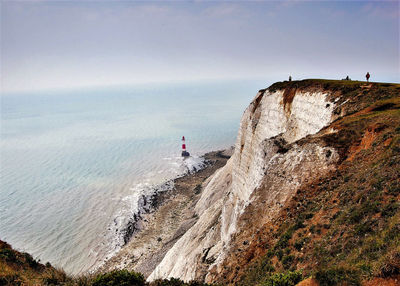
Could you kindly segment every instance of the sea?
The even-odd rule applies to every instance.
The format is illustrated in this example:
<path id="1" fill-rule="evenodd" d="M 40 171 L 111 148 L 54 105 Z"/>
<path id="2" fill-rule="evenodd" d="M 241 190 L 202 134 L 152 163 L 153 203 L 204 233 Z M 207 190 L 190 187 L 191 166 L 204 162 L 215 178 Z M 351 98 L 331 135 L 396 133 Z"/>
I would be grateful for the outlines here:
<path id="1" fill-rule="evenodd" d="M 6 241 L 18 250 L 28 252 L 43 263 L 49 262 L 54 266 L 63 268 L 67 273 L 75 275 L 92 271 L 117 252 L 124 244 L 122 231 L 139 209 L 141 195 L 172 187 L 171 180 L 203 165 L 202 154 L 210 151 L 224 149 L 234 145 L 242 114 L 258 90 L 267 86 L 263 80 L 212 81 L 149 84 L 13 93 L 1 93 L 0 157 L 0 239 Z M 186 137 L 186 146 L 192 157 L 187 161 L 181 157 L 181 137 Z"/>

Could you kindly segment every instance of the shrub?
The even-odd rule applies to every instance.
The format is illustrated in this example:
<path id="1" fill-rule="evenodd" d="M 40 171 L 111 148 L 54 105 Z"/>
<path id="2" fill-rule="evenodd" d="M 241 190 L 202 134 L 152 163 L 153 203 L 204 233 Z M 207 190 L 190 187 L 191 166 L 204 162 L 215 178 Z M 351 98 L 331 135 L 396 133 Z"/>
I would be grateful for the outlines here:
<path id="1" fill-rule="evenodd" d="M 303 246 L 304 242 L 304 240 L 302 239 L 298 240 L 294 243 L 294 245 L 295 249 L 299 251 L 300 251 Z"/>
<path id="2" fill-rule="evenodd" d="M 305 228 L 304 221 L 300 219 L 296 220 L 294 227 L 293 225 L 294 230 L 299 230 L 297 229 Z"/>
<path id="3" fill-rule="evenodd" d="M 318 271 L 315 276 L 316 280 L 319 282 L 320 286 L 329 286 L 340 285 L 344 283 L 344 282 L 348 285 L 352 285 L 356 286 L 360 285 L 360 277 L 359 273 L 355 270 L 342 267 L 333 267 L 335 268 L 323 269 Z"/>
<path id="4" fill-rule="evenodd" d="M 155 281 L 150 285 L 154 286 L 181 286 L 185 285 L 183 281 L 179 279 L 175 278 L 172 278 L 168 279 L 159 279 Z"/>
<path id="5" fill-rule="evenodd" d="M 275 248 L 276 249 L 282 249 L 287 247 L 288 245 L 288 243 L 291 238 L 293 234 L 293 230 L 291 229 L 290 229 L 284 233 L 280 238 L 278 242 L 276 243 Z"/>
<path id="6" fill-rule="evenodd" d="M 372 274 L 372 269 L 371 265 L 364 262 L 365 263 L 362 263 L 358 266 L 361 271 L 365 274 L 369 276 Z"/>
<path id="7" fill-rule="evenodd" d="M 255 263 L 250 267 L 248 268 L 246 272 L 247 272 L 245 276 L 242 276 L 240 285 L 255 285 L 259 283 L 261 281 L 265 279 L 265 277 L 271 275 L 269 274 L 275 271 L 275 269 L 272 265 L 270 260 L 268 256 L 264 256 L 264 257 Z"/>
<path id="8" fill-rule="evenodd" d="M 379 276 L 384 277 L 388 277 L 400 274 L 400 250 L 396 250 L 391 252 L 384 258 L 382 265 L 381 263 Z"/>
<path id="9" fill-rule="evenodd" d="M 374 238 L 371 238 L 364 243 L 364 246 L 361 252 L 362 255 L 367 257 L 370 259 L 377 259 L 380 254 L 380 252 L 386 248 L 387 244 L 386 244 L 379 240 Z"/>
<path id="10" fill-rule="evenodd" d="M 197 184 L 195 188 L 194 187 L 195 194 L 199 194 L 200 193 L 202 188 L 201 184 Z"/>
<path id="11" fill-rule="evenodd" d="M 30 254 L 26 253 L 23 253 L 23 255 L 27 264 L 31 267 L 33 268 L 37 268 L 39 265 L 39 263 L 34 259 L 33 258 Z"/>
<path id="12" fill-rule="evenodd" d="M 53 286 L 58 285 L 60 284 L 60 282 L 56 276 L 47 276 L 49 277 L 44 277 L 43 280 L 44 285 L 55 285 Z"/>
<path id="13" fill-rule="evenodd" d="M 269 249 L 266 254 L 267 259 L 268 258 L 272 258 L 275 254 L 275 252 L 271 249 Z"/>
<path id="14" fill-rule="evenodd" d="M 17 262 L 17 258 L 13 250 L 11 249 L 5 248 L 0 250 L 0 259 L 2 259 L 8 262 Z"/>
<path id="15" fill-rule="evenodd" d="M 275 253 L 279 260 L 282 260 L 283 254 L 283 250 L 280 249 L 275 252 Z"/>
<path id="16" fill-rule="evenodd" d="M 377 180 L 372 183 L 372 186 L 378 190 L 379 190 L 379 191 L 383 189 L 382 182 L 383 184 L 383 180 L 382 178 L 378 178 Z"/>
<path id="17" fill-rule="evenodd" d="M 369 222 L 361 223 L 356 226 L 354 231 L 357 236 L 363 236 L 368 233 L 372 232 L 372 224 L 369 220 Z"/>
<path id="18" fill-rule="evenodd" d="M 305 219 L 310 219 L 315 215 L 312 213 L 306 213 L 305 215 Z"/>
<path id="19" fill-rule="evenodd" d="M 399 207 L 397 203 L 396 202 L 392 202 L 387 205 L 386 205 L 382 211 L 382 216 L 386 217 L 390 217 L 394 215 L 398 209 Z"/>
<path id="20" fill-rule="evenodd" d="M 264 273 L 268 272 L 272 272 L 276 270 L 275 269 L 272 265 L 270 261 L 267 259 L 260 261 L 259 267 Z"/>
<path id="21" fill-rule="evenodd" d="M 74 279 L 73 278 L 73 282 L 69 284 L 65 284 L 65 286 L 92 286 L 92 278 L 91 274 L 89 275 L 85 275 L 78 277 Z"/>
<path id="22" fill-rule="evenodd" d="M 366 200 L 361 206 L 357 207 L 353 207 L 349 210 L 348 217 L 348 223 L 353 224 L 359 223 L 364 217 L 370 214 L 378 213 L 380 210 L 380 202 L 371 200 Z"/>
<path id="23" fill-rule="evenodd" d="M 285 269 L 288 269 L 291 265 L 294 260 L 294 256 L 292 255 L 286 255 L 288 256 L 284 256 L 282 259 L 282 263 Z"/>
<path id="24" fill-rule="evenodd" d="M 400 187 L 398 183 L 397 182 L 389 185 L 388 184 L 387 193 L 391 195 L 396 196 L 400 193 Z M 397 161 L 396 159 L 392 159 L 391 163 L 393 163 L 390 165 L 393 165 L 398 162 Z"/>
<path id="25" fill-rule="evenodd" d="M 298 240 L 294 243 L 294 247 L 299 251 L 301 251 L 301 249 L 304 245 L 310 241 L 310 238 L 309 237 L 306 237 L 302 238 Z"/>
<path id="26" fill-rule="evenodd" d="M 392 228 L 390 228 L 389 232 L 385 235 L 384 239 L 385 243 L 390 243 L 392 241 L 400 238 L 400 223 L 396 223 Z"/>
<path id="27" fill-rule="evenodd" d="M 8 275 L 0 276 L 0 285 L 2 286 L 9 285 L 18 286 L 22 284 L 22 281 L 19 275 L 20 274 L 11 274 L 13 275 Z"/>
<path id="28" fill-rule="evenodd" d="M 59 285 L 62 283 L 66 282 L 68 279 L 67 275 L 63 271 L 52 269 L 50 269 L 46 271 L 42 279 L 45 286 L 46 285 Z"/>
<path id="29" fill-rule="evenodd" d="M 153 281 L 155 282 L 150 283 L 150 286 L 207 286 L 210 284 L 206 284 L 196 281 L 191 281 L 186 283 L 183 281 L 179 279 L 175 278 L 171 278 L 169 279 L 160 279 Z"/>
<path id="30" fill-rule="evenodd" d="M 297 284 L 302 280 L 303 276 L 301 271 L 289 271 L 285 273 L 277 273 L 272 275 L 265 280 L 261 285 L 264 286 L 293 286 Z"/>
<path id="31" fill-rule="evenodd" d="M 92 286 L 140 286 L 145 285 L 145 280 L 142 274 L 131 271 L 125 270 L 115 270 L 104 274 L 100 274 L 94 278 Z"/>

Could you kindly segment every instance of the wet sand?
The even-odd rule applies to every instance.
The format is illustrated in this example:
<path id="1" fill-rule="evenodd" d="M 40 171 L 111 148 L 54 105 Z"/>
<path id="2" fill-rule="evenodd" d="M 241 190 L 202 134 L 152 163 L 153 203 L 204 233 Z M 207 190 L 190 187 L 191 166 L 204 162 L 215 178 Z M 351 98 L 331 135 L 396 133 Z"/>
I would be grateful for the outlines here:
<path id="1" fill-rule="evenodd" d="M 137 226 L 139 230 L 135 232 L 126 245 L 114 256 L 107 261 L 98 271 L 108 271 L 117 268 L 124 268 L 141 272 L 147 277 L 161 261 L 167 252 L 174 244 L 190 227 L 194 225 L 198 218 L 194 212 L 194 207 L 199 198 L 210 176 L 218 169 L 224 166 L 233 152 L 232 148 L 226 150 L 211 152 L 204 155 L 204 158 L 208 161 L 208 165 L 203 169 L 193 174 L 188 174 L 174 180 L 174 187 L 172 190 L 160 193 L 152 199 L 152 203 L 153 207 L 151 212 L 143 215 Z"/>

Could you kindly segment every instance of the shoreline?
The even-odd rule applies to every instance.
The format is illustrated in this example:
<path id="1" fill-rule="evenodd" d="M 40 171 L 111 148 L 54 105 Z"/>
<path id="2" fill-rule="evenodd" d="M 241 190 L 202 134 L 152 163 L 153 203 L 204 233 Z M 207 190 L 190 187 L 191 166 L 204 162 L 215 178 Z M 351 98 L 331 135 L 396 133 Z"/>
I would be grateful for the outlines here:
<path id="1" fill-rule="evenodd" d="M 135 215 L 125 228 L 124 239 L 125 244 L 121 248 L 121 249 L 95 269 L 94 272 L 101 272 L 124 268 L 141 272 L 147 277 L 161 261 L 167 252 L 174 244 L 190 227 L 196 223 L 197 217 L 194 211 L 194 207 L 200 197 L 203 190 L 210 177 L 214 174 L 216 170 L 224 166 L 233 153 L 233 147 L 223 150 L 214 151 L 206 153 L 202 157 L 206 165 L 205 167 L 192 173 L 188 173 L 165 183 L 172 184 L 172 187 L 160 192 L 156 192 L 149 198 L 143 198 L 144 205 L 142 213 Z"/>

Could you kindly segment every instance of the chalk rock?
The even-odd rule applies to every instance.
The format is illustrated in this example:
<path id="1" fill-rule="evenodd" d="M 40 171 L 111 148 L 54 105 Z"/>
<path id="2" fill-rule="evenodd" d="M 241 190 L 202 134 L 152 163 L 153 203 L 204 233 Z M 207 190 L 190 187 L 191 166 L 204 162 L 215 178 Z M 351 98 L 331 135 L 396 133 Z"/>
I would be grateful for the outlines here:
<path id="1" fill-rule="evenodd" d="M 238 221 L 248 205 L 257 197 L 261 197 L 266 204 L 271 218 L 279 211 L 285 201 L 295 193 L 300 184 L 318 173 L 329 171 L 338 159 L 337 152 L 332 148 L 317 143 L 297 144 L 298 140 L 318 132 L 334 120 L 333 112 L 335 105 L 329 93 L 324 91 L 278 90 L 274 92 L 266 90 L 259 92 L 243 114 L 233 154 L 225 166 L 216 172 L 209 180 L 195 208 L 199 220 L 175 244 L 148 278 L 149 282 L 161 278 L 175 277 L 187 281 L 195 279 L 210 280 L 207 276 L 211 268 L 217 269 L 227 255 L 231 238 L 238 230 Z M 257 192 L 262 184 L 264 190 Z"/>

